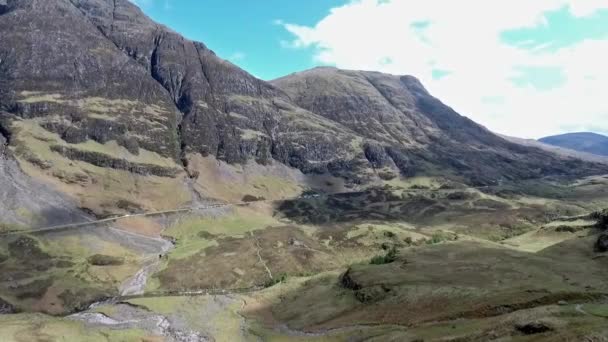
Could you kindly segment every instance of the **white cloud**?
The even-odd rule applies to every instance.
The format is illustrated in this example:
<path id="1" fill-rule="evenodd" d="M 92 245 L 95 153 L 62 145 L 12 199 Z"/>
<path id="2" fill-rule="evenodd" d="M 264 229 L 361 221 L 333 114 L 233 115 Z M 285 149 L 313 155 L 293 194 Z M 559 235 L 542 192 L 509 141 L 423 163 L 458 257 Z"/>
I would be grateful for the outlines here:
<path id="1" fill-rule="evenodd" d="M 433 94 L 458 111 L 495 131 L 516 136 L 535 138 L 574 129 L 608 132 L 608 102 L 604 95 L 608 86 L 608 69 L 604 65 L 608 54 L 608 40 L 586 40 L 553 52 L 545 52 L 541 46 L 525 50 L 504 43 L 500 38 L 500 33 L 508 29 L 546 25 L 545 13 L 568 5 L 574 16 L 586 16 L 601 8 L 608 8 L 608 0 L 516 0 L 504 1 L 470 0 L 451 1 L 439 0 L 356 0 L 344 6 L 335 8 L 324 18 L 312 27 L 276 21 L 294 35 L 294 39 L 281 45 L 293 48 L 315 47 L 314 59 L 321 64 L 328 64 L 349 69 L 376 70 L 396 74 L 410 74 L 418 77 Z M 528 85 L 516 85 L 510 80 L 517 76 L 521 66 L 559 68 L 566 80 L 559 87 L 544 90 Z M 433 80 L 432 69 L 450 71 L 445 77 Z"/>
<path id="2" fill-rule="evenodd" d="M 246 58 L 246 54 L 240 51 L 237 51 L 230 55 L 227 59 L 234 63 L 241 61 Z"/>
<path id="3" fill-rule="evenodd" d="M 161 1 L 165 10 L 169 10 L 172 8 L 171 5 L 171 0 L 128 0 L 130 1 L 138 6 L 143 8 L 145 7 L 149 7 L 157 4 Z"/>

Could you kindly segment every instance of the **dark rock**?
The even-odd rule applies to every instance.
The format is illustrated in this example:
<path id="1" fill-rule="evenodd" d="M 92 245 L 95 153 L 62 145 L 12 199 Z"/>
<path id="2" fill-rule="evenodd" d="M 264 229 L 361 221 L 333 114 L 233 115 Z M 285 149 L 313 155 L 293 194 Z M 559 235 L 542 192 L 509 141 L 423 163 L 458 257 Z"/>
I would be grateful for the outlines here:
<path id="1" fill-rule="evenodd" d="M 359 290 L 363 287 L 355 281 L 352 277 L 352 270 L 350 267 L 340 278 L 340 283 L 342 287 L 347 289 L 354 290 Z"/>
<path id="2" fill-rule="evenodd" d="M 596 250 L 601 253 L 608 252 L 608 233 L 604 233 L 599 236 L 597 241 L 596 244 Z"/>
<path id="3" fill-rule="evenodd" d="M 0 298 L 0 315 L 3 314 L 12 314 L 17 312 L 16 308 L 8 302 Z M 1 6 L 0 8 L 1 10 Z"/>
<path id="4" fill-rule="evenodd" d="M 6 150 L 7 144 L 7 140 L 4 135 L 0 132 L 0 157 L 3 156 Z"/>
<path id="5" fill-rule="evenodd" d="M 543 333 L 554 330 L 553 329 L 553 328 L 541 322 L 531 322 L 533 323 L 529 323 L 519 324 L 515 326 L 516 330 L 526 335 L 540 334 Z"/>
<path id="6" fill-rule="evenodd" d="M 364 153 L 366 158 L 369 162 L 374 168 L 381 168 L 385 166 L 389 165 L 390 158 L 386 152 L 383 146 L 375 143 L 367 142 L 364 146 Z"/>
<path id="7" fill-rule="evenodd" d="M 404 152 L 392 147 L 386 147 L 386 151 L 403 176 L 414 176 L 416 172 L 412 162 L 407 156 Z"/>
<path id="8" fill-rule="evenodd" d="M 607 230 L 608 228 L 608 209 L 605 209 L 600 211 L 594 212 L 590 215 L 590 218 L 596 220 L 596 224 L 599 229 L 603 230 Z"/>

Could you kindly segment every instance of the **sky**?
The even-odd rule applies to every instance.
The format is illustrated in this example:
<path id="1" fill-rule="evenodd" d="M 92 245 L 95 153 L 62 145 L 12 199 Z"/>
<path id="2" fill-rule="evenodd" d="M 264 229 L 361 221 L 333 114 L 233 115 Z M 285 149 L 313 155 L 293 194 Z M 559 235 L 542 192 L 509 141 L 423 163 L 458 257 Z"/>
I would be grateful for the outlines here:
<path id="1" fill-rule="evenodd" d="M 288 0 L 133 0 L 151 17 L 194 40 L 202 41 L 220 56 L 231 61 L 259 78 L 268 80 L 320 65 L 328 65 L 348 69 L 380 71 L 395 74 L 408 74 L 419 78 L 430 92 L 460 113 L 498 133 L 525 138 L 535 138 L 568 132 L 585 131 L 608 134 L 608 0 Z"/>

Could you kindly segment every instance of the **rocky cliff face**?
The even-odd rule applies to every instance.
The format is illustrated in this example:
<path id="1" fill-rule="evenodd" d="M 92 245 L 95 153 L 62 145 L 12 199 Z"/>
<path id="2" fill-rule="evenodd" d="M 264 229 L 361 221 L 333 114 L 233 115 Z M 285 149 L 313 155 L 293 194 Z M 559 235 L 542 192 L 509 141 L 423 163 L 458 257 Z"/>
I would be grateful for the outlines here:
<path id="1" fill-rule="evenodd" d="M 201 172 L 192 164 L 193 156 L 213 158 L 233 165 L 253 160 L 260 164 L 281 163 L 309 174 L 333 174 L 353 184 L 368 182 L 380 170 L 399 172 L 405 176 L 432 173 L 462 177 L 469 182 L 487 184 L 499 179 L 519 179 L 555 174 L 585 174 L 603 172 L 603 166 L 561 160 L 547 153 L 511 144 L 456 113 L 431 96 L 415 78 L 374 73 L 318 69 L 284 78 L 271 83 L 262 81 L 217 56 L 203 44 L 186 39 L 168 28 L 153 22 L 128 0 L 2 0 L 0 6 L 0 132 L 24 171 L 79 199 L 81 205 L 100 213 L 115 210 L 113 203 L 120 199 L 155 209 L 176 206 L 192 200 L 191 192 L 185 184 Z M 164 186 L 176 194 L 161 204 L 155 200 Z"/>
<path id="2" fill-rule="evenodd" d="M 514 180 L 552 175 L 584 174 L 588 172 L 600 172 L 603 166 L 591 164 L 582 165 L 574 159 L 559 158 L 551 153 L 509 142 L 458 113 L 429 94 L 420 82 L 414 77 L 389 75 L 376 72 L 352 71 L 324 67 L 293 74 L 270 82 L 286 92 L 297 105 L 344 125 L 370 141 L 365 146 L 365 155 L 375 168 L 392 160 L 404 174 L 429 173 L 448 173 L 454 175 L 464 175 L 468 181 L 478 184 L 491 184 L 498 180 Z"/>

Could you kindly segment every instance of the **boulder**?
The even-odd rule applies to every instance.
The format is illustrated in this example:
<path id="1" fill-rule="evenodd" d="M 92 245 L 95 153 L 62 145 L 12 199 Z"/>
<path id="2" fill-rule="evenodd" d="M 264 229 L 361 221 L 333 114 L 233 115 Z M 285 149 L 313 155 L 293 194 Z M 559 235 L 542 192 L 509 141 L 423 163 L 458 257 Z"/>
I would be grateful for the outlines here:
<path id="1" fill-rule="evenodd" d="M 596 250 L 599 252 L 603 253 L 608 251 L 608 233 L 604 233 L 600 235 L 596 243 Z"/>
<path id="2" fill-rule="evenodd" d="M 527 323 L 517 324 L 515 327 L 518 331 L 526 335 L 531 335 L 544 333 L 553 330 L 553 328 L 544 323 L 540 322 L 531 322 Z"/>
<path id="3" fill-rule="evenodd" d="M 5 314 L 12 314 L 17 312 L 16 308 L 12 305 L 1 298 L 0 299 L 0 315 Z"/>

